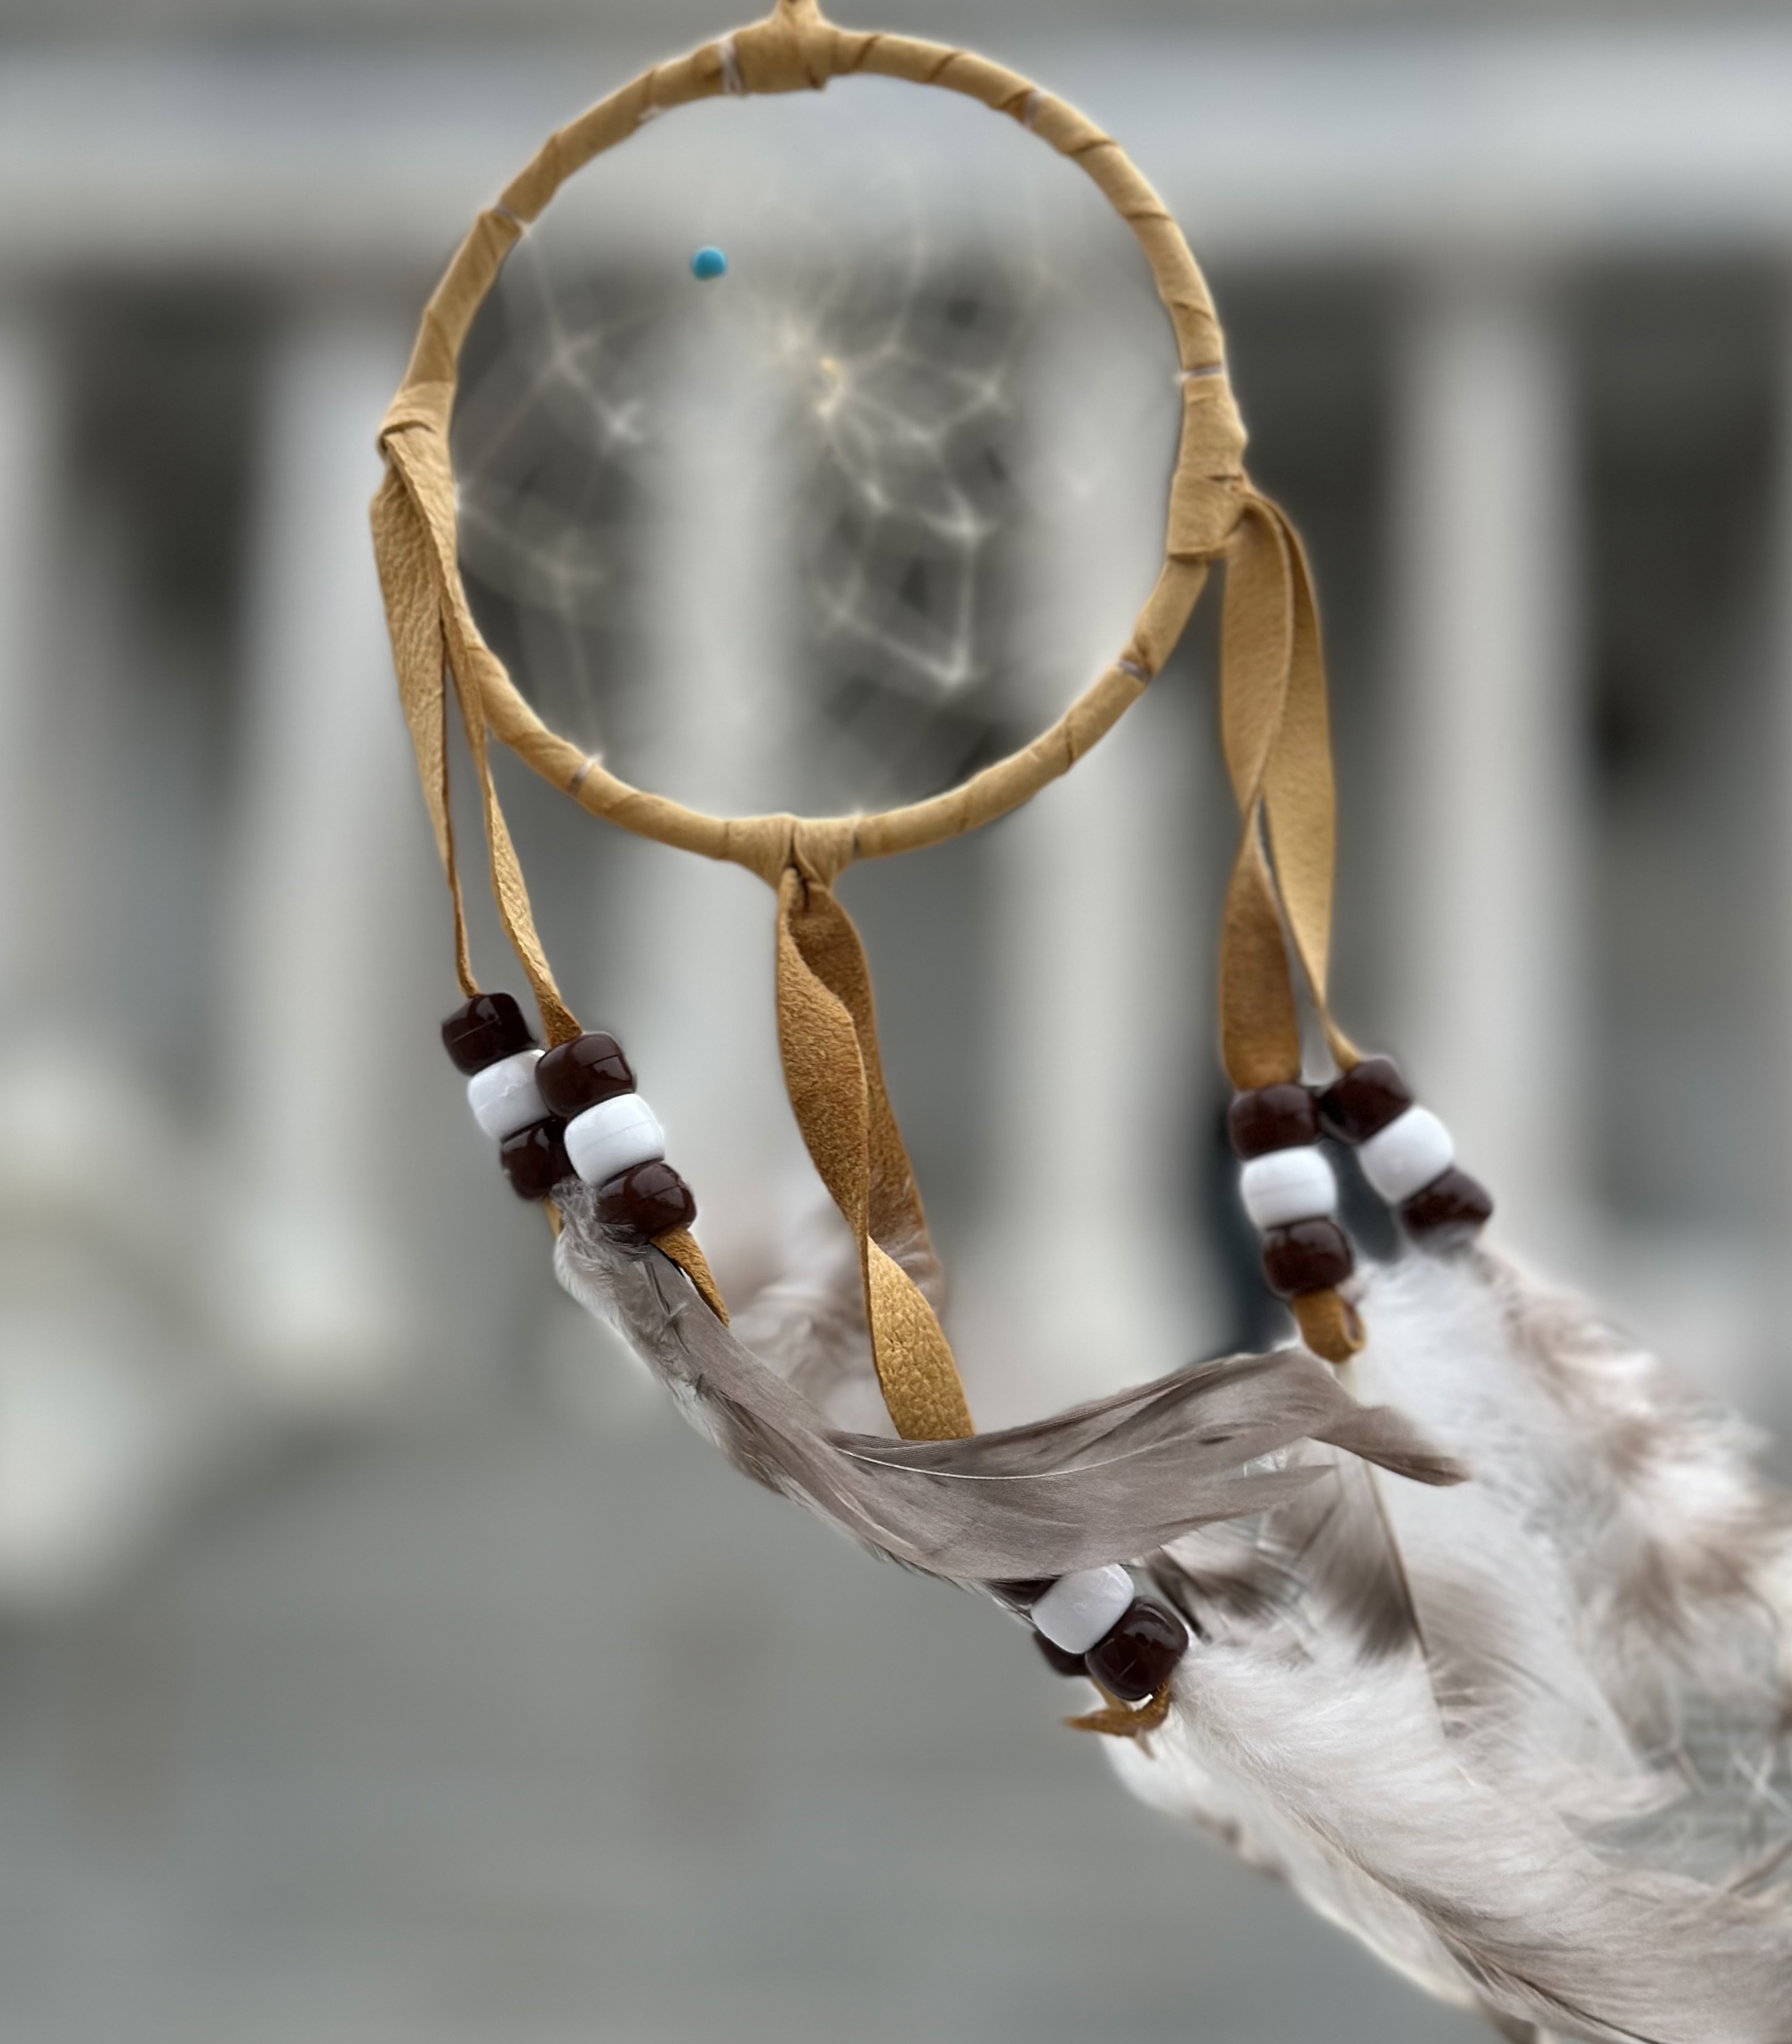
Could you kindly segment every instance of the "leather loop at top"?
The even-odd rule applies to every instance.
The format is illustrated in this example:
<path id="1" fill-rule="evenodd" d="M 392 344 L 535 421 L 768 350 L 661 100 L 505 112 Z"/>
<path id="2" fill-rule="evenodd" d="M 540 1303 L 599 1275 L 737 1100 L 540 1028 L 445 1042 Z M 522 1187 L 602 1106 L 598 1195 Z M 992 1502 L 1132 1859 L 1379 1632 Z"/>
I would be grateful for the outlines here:
<path id="1" fill-rule="evenodd" d="M 780 0 L 770 17 L 735 33 L 732 39 L 742 91 L 763 94 L 824 89 L 833 71 L 834 49 L 840 32 L 824 19 L 814 0 Z"/>

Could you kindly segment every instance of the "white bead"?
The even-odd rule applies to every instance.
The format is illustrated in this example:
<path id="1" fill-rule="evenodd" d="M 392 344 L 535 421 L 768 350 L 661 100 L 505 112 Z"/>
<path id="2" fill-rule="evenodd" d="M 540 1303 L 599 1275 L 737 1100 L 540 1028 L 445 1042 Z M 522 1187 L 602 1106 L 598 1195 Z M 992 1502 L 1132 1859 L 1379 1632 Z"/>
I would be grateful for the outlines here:
<path id="1" fill-rule="evenodd" d="M 536 1085 L 535 1066 L 544 1054 L 540 1047 L 531 1047 L 490 1065 L 467 1080 L 467 1098 L 474 1116 L 485 1134 L 499 1141 L 548 1115 Z"/>
<path id="2" fill-rule="evenodd" d="M 1306 1220 L 1329 1216 L 1336 1210 L 1338 1189 L 1329 1161 L 1315 1145 L 1303 1145 L 1267 1153 L 1247 1161 L 1241 1168 L 1240 1183 L 1244 1205 L 1254 1225 L 1264 1231 Z"/>
<path id="3" fill-rule="evenodd" d="M 1421 1106 L 1412 1106 L 1362 1144 L 1359 1154 L 1365 1175 L 1381 1199 L 1396 1206 L 1433 1183 L 1455 1162 L 1453 1144 L 1446 1127 L 1436 1116 Z"/>
<path id="4" fill-rule="evenodd" d="M 638 1164 L 665 1157 L 664 1131 L 641 1095 L 631 1093 L 613 1097 L 583 1112 L 567 1124 L 563 1139 L 568 1158 L 581 1179 L 598 1185 Z"/>
<path id="5" fill-rule="evenodd" d="M 1059 1648 L 1071 1654 L 1085 1654 L 1106 1637 L 1135 1600 L 1132 1582 L 1126 1570 L 1116 1564 L 1079 1572 L 1060 1577 L 1031 1608 L 1030 1619 L 1037 1631 Z"/>

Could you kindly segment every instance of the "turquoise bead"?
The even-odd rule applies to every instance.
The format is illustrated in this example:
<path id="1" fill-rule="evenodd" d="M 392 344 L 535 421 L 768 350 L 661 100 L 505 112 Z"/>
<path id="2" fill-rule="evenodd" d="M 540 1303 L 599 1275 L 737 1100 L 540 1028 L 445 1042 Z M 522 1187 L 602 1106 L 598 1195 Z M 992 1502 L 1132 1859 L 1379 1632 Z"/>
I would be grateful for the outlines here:
<path id="1" fill-rule="evenodd" d="M 728 268 L 728 259 L 725 252 L 718 247 L 706 246 L 698 249 L 690 258 L 690 267 L 693 275 L 702 282 L 713 280 L 725 275 Z"/>

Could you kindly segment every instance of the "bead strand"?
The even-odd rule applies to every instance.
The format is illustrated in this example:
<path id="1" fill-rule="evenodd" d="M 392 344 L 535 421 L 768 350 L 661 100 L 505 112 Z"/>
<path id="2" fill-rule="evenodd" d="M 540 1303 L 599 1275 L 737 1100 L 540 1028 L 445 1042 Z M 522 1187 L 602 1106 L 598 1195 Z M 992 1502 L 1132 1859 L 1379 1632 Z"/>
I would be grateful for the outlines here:
<path id="1" fill-rule="evenodd" d="M 587 1032 L 545 1051 L 537 1046 L 515 999 L 506 993 L 479 994 L 444 1021 L 441 1034 L 451 1058 L 468 1078 L 468 1101 L 483 1130 L 498 1142 L 501 1163 L 519 1197 L 545 1200 L 564 1179 L 575 1176 L 598 1188 L 598 1216 L 606 1225 L 643 1243 L 694 1220 L 697 1206 L 689 1186 L 665 1159 L 664 1130 L 635 1086 L 634 1074 L 618 1043 L 605 1032 Z"/>
<path id="2" fill-rule="evenodd" d="M 544 1199 L 569 1170 L 562 1141 L 563 1122 L 551 1113 L 541 1099 L 536 1075 L 543 1055 L 516 1000 L 506 993 L 476 995 L 443 1022 L 440 1034 L 451 1060 L 467 1078 L 468 1103 L 483 1131 L 498 1142 L 501 1163 L 517 1197 L 533 1201 Z"/>
<path id="3" fill-rule="evenodd" d="M 695 1201 L 687 1185 L 665 1160 L 664 1131 L 644 1098 L 635 1089 L 634 1072 L 614 1037 L 593 1031 L 550 1051 L 543 1059 L 537 1081 L 549 1108 L 566 1118 L 565 1145 L 572 1170 L 582 1180 L 598 1188 L 598 1216 L 606 1224 L 641 1240 L 691 1223 L 696 1215 Z"/>
<path id="4" fill-rule="evenodd" d="M 1444 1123 L 1432 1111 L 1418 1105 L 1396 1066 L 1385 1057 L 1361 1059 L 1317 1096 L 1317 1110 L 1328 1132 L 1356 1147 L 1365 1178 L 1379 1196 L 1395 1211 L 1409 1237 L 1429 1247 L 1447 1247 L 1477 1233 L 1493 1213 L 1493 1198 L 1479 1181 L 1456 1166 L 1453 1142 Z"/>
<path id="5" fill-rule="evenodd" d="M 1285 1301 L 1334 1289 L 1351 1275 L 1355 1262 L 1348 1239 L 1335 1220 L 1339 1191 L 1330 1162 L 1318 1146 L 1322 1129 L 1317 1108 L 1307 1087 L 1290 1082 L 1242 1092 L 1234 1098 L 1228 1115 L 1228 1137 L 1241 1162 L 1240 1189 L 1247 1212 L 1262 1235 L 1261 1264 L 1269 1288 Z"/>
<path id="6" fill-rule="evenodd" d="M 1086 1673 L 1112 1696 L 1129 1703 L 1142 1703 L 1161 1692 L 1189 1646 L 1189 1633 L 1179 1618 L 1161 1605 L 1136 1595 L 1126 1570 L 1112 1563 L 1100 1569 L 1074 1572 L 1051 1582 L 1009 1585 L 1017 1600 L 1027 1607 L 1039 1650 L 1055 1671 L 1067 1676 Z"/>

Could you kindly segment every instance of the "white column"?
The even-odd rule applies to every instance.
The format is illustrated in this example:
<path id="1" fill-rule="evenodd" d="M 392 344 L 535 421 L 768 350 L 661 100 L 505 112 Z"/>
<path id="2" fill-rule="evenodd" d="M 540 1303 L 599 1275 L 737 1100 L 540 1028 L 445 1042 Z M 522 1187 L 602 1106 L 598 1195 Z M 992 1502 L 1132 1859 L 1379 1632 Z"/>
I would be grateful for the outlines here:
<path id="1" fill-rule="evenodd" d="M 1401 919 L 1397 943 L 1400 1051 L 1421 1097 L 1452 1125 L 1463 1163 L 1494 1190 L 1505 1239 L 1544 1249 L 1583 1212 L 1588 1181 L 1582 1064 L 1589 951 L 1584 939 L 1584 785 L 1575 436 L 1564 332 L 1556 309 L 1535 282 L 1488 267 L 1427 278 L 1410 314 L 1399 381 L 1393 589 L 1398 682 L 1389 768 L 1398 827 L 1387 834 L 1394 866 L 1389 901 Z"/>
<path id="2" fill-rule="evenodd" d="M 0 1607 L 29 1608 L 80 1596 L 110 1581 L 162 1512 L 183 1385 L 180 1373 L 199 1345 L 197 1330 L 179 1321 L 183 1242 L 161 1222 L 185 1184 L 178 1141 L 106 1022 L 118 989 L 92 966 L 98 890 L 110 886 L 119 834 L 110 804 L 117 761 L 106 739 L 117 670 L 85 658 L 121 607 L 115 553 L 88 533 L 78 573 L 67 559 L 67 386 L 51 330 L 33 306 L 0 304 Z M 136 1274 L 149 1266 L 163 1274 L 162 1286 L 146 1289 Z"/>
<path id="3" fill-rule="evenodd" d="M 60 863 L 45 855 L 45 753 L 51 739 L 54 684 L 52 620 L 56 599 L 52 540 L 62 498 L 59 471 L 64 389 L 42 320 L 27 308 L 0 305 L 0 1032 L 10 1038 L 33 1021 L 26 1005 L 51 993 L 40 978 L 52 938 Z"/>
<path id="4" fill-rule="evenodd" d="M 372 436 L 403 367 L 404 335 L 397 324 L 360 310 L 325 309 L 301 317 L 279 339 L 269 360 L 248 569 L 244 701 L 226 960 L 225 1121 L 232 1193 L 226 1300 L 244 1354 L 298 1399 L 354 1397 L 385 1376 L 414 1336 L 414 1301 L 406 1295 L 394 1211 L 406 1070 L 432 1047 L 417 1040 L 393 959 L 408 959 L 410 933 L 422 920 L 447 943 L 446 917 L 432 901 L 415 813 L 417 791 L 395 697 L 366 512 L 379 471 Z M 477 846 L 469 848 L 469 886 L 478 886 Z"/>
<path id="5" fill-rule="evenodd" d="M 992 1158 L 986 1233 L 957 1297 L 968 1373 L 980 1424 L 995 1426 L 1168 1370 L 1199 1352 L 1217 1334 L 1206 1251 L 1186 1204 L 1198 1100 L 1213 1066 L 1213 1032 L 1202 1001 L 1211 939 L 1200 905 L 1218 898 L 1214 875 L 1199 871 L 1198 743 L 1187 680 L 1171 678 L 1152 690 L 1072 772 L 995 830 L 993 1063 L 986 1073 Z M 1039 444 L 1028 494 L 1040 511 L 1021 539 L 1021 713 L 1036 728 L 1048 724 L 1120 649 L 1152 581 L 1163 548 L 1165 486 L 1179 409 L 1173 358 L 1059 305 L 1028 410 L 1029 431 Z"/>
<path id="6" fill-rule="evenodd" d="M 654 533 L 644 592 L 651 672 L 647 743 L 619 765 L 652 788 L 713 813 L 754 813 L 794 802 L 786 744 L 802 743 L 792 694 L 794 436 L 762 359 L 761 338 L 720 290 L 675 321 L 656 380 L 649 497 L 640 509 Z M 738 867 L 630 839 L 594 823 L 609 840 L 601 847 L 606 896 L 625 889 L 624 913 L 606 917 L 612 936 L 580 1013 L 620 1034 L 668 1133 L 668 1158 L 692 1184 L 700 1204 L 698 1231 L 724 1285 L 755 1282 L 789 1253 L 792 1212 L 814 1201 L 833 1213 L 814 1180 L 783 1092 L 773 996 L 775 899 L 759 879 Z"/>
<path id="7" fill-rule="evenodd" d="M 1773 762 L 1767 797 L 1771 803 L 1776 866 L 1758 907 L 1778 974 L 1777 1012 L 1763 1081 L 1770 1089 L 1778 1182 L 1766 1188 L 1769 1226 L 1761 1231 L 1767 1253 L 1757 1254 L 1755 1325 L 1749 1330 L 1749 1368 L 1736 1371 L 1752 1410 L 1782 1427 L 1792 1414 L 1792 1361 L 1782 1300 L 1782 1281 L 1777 1247 L 1792 1237 L 1792 279 L 1782 288 L 1779 324 L 1778 444 L 1779 455 L 1772 507 L 1774 524 L 1767 565 L 1771 621 L 1771 658 L 1775 667 Z"/>
<path id="8" fill-rule="evenodd" d="M 229 1427 L 213 1379 L 210 1331 L 192 1276 L 205 1232 L 196 1198 L 190 1131 L 167 1112 L 146 1051 L 120 898 L 129 861 L 145 858 L 144 808 L 132 801 L 146 767 L 127 713 L 158 659 L 132 576 L 134 534 L 121 527 L 101 492 L 83 502 L 67 459 L 68 381 L 53 328 L 27 304 L 0 308 L 0 1608 L 38 1608 L 79 1600 L 106 1589 L 172 1516 Z"/>

